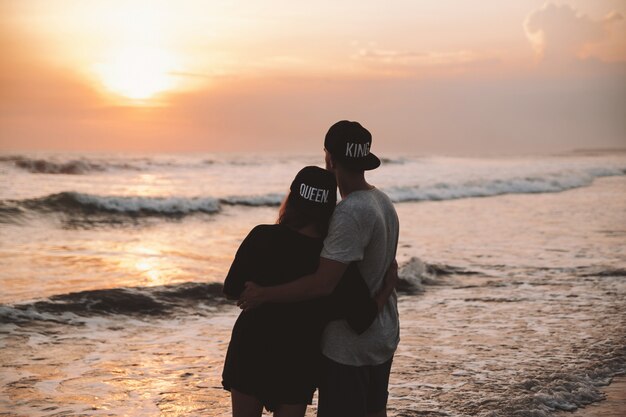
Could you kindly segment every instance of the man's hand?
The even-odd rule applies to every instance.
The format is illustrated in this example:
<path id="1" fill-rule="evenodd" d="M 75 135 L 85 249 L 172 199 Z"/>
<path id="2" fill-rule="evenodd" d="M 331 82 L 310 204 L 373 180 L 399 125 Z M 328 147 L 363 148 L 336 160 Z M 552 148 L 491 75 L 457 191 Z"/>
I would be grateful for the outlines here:
<path id="1" fill-rule="evenodd" d="M 244 290 L 241 294 L 237 304 L 242 310 L 247 311 L 257 307 L 264 303 L 268 302 L 267 293 L 266 289 L 252 282 L 248 281 L 243 285 L 245 286 Z"/>

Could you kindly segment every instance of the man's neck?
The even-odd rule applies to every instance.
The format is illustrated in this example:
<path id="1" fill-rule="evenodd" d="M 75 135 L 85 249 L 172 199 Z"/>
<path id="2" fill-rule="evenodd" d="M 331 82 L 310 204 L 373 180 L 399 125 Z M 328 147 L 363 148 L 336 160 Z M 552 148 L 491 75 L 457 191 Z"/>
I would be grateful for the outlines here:
<path id="1" fill-rule="evenodd" d="M 369 184 L 365 179 L 363 173 L 357 174 L 342 174 L 337 175 L 337 180 L 340 193 L 342 198 L 346 198 L 350 194 L 356 191 L 364 191 L 373 189 L 375 187 Z"/>

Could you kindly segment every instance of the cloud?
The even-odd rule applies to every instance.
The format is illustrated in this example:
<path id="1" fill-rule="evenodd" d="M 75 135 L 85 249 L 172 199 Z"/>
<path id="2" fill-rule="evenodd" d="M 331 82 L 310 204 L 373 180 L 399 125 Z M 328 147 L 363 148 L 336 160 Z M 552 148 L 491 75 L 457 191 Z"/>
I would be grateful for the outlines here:
<path id="1" fill-rule="evenodd" d="M 614 11 L 609 13 L 601 19 L 595 20 L 584 14 L 580 14 L 568 4 L 558 5 L 551 3 L 546 3 L 540 8 L 530 13 L 525 20 L 524 27 L 527 37 L 540 58 L 546 61 L 562 61 L 580 57 L 584 51 L 584 47 L 590 44 L 600 42 L 608 37 L 611 27 L 615 22 L 623 19 L 622 15 Z"/>
<path id="2" fill-rule="evenodd" d="M 378 61 L 384 63 L 410 65 L 435 65 L 459 63 L 471 62 L 477 59 L 476 53 L 466 50 L 450 52 L 423 52 L 401 51 L 373 49 L 361 49 L 356 56 L 358 58 Z"/>
<path id="3" fill-rule="evenodd" d="M 486 66 L 491 67 L 499 63 L 499 58 L 493 55 L 480 54 L 472 50 L 438 51 L 421 52 L 417 51 L 381 49 L 372 46 L 359 49 L 351 58 L 376 73 L 398 76 L 407 76 L 435 74 L 440 75 L 447 73 L 456 74 Z"/>

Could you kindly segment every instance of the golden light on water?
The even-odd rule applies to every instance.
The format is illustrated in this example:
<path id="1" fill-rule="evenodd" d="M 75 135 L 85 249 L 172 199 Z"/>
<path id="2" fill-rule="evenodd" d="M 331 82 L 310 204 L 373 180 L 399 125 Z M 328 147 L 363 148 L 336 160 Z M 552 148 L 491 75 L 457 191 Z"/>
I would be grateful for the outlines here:
<path id="1" fill-rule="evenodd" d="M 144 259 L 134 263 L 137 270 L 143 273 L 151 282 L 155 283 L 161 281 L 161 270 L 157 269 L 158 265 L 153 259 Z"/>
<path id="2" fill-rule="evenodd" d="M 163 285 L 168 283 L 168 277 L 173 273 L 178 272 L 174 266 L 165 263 L 160 251 L 144 245 L 138 245 L 131 248 L 128 252 L 133 255 L 133 259 L 122 261 L 120 266 L 127 270 L 134 271 L 133 275 L 141 277 L 151 285 Z"/>

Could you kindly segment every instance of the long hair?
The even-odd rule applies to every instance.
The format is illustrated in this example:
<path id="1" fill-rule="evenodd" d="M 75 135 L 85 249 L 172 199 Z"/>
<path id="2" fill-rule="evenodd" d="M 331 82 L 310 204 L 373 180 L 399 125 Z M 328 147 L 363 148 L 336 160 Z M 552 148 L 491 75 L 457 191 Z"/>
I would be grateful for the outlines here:
<path id="1" fill-rule="evenodd" d="M 290 191 L 281 204 L 277 220 L 277 224 L 284 224 L 296 230 L 309 225 L 313 225 L 316 231 L 323 237 L 327 236 L 330 219 L 334 210 L 334 206 L 328 207 L 312 208 L 304 205 L 298 200 L 294 193 Z"/>

